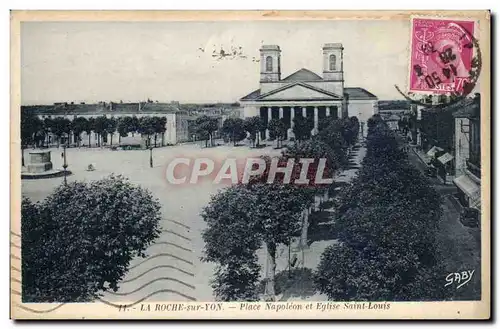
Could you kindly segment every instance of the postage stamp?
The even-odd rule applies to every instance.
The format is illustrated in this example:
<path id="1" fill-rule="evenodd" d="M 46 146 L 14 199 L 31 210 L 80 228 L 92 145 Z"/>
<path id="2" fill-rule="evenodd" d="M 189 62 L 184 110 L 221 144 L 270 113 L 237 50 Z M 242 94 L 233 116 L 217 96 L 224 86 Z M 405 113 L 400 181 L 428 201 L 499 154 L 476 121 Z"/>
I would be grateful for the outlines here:
<path id="1" fill-rule="evenodd" d="M 429 12 L 207 12 L 13 11 L 11 19 L 12 42 L 10 282 L 12 319 L 484 319 L 490 317 L 490 187 L 489 19 L 488 11 Z M 444 98 L 439 111 L 428 101 L 416 103 L 393 86 L 406 85 L 411 61 L 411 84 L 411 96 Z M 460 98 L 446 101 L 447 92 Z"/>
<path id="2" fill-rule="evenodd" d="M 474 44 L 474 21 L 453 20 L 433 18 L 413 18 L 411 36 L 411 62 L 409 75 L 410 79 L 410 92 L 421 92 L 437 94 L 463 93 L 465 84 L 469 82 L 472 65 Z"/>

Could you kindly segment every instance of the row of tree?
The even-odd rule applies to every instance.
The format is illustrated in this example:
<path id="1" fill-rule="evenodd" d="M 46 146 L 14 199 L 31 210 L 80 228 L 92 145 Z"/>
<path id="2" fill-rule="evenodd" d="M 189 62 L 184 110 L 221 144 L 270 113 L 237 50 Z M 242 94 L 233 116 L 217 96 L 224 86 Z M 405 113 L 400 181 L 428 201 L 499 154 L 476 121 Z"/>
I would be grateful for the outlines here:
<path id="1" fill-rule="evenodd" d="M 319 134 L 306 141 L 287 146 L 278 160 L 278 166 L 285 166 L 291 158 L 296 160 L 292 172 L 292 182 L 300 176 L 301 165 L 297 159 L 302 158 L 314 159 L 307 174 L 310 183 L 303 185 L 283 184 L 284 174 L 278 175 L 272 182 L 268 182 L 270 162 L 274 160 L 266 157 L 267 169 L 260 176 L 254 177 L 246 184 L 241 183 L 222 190 L 214 196 L 201 214 L 208 226 L 203 235 L 205 245 L 203 261 L 217 263 L 212 284 L 216 298 L 223 301 L 258 300 L 257 289 L 260 266 L 255 252 L 264 244 L 266 248 L 270 265 L 268 271 L 266 285 L 267 298 L 273 300 L 275 296 L 276 252 L 279 244 L 290 245 L 292 237 L 300 237 L 303 233 L 308 221 L 307 217 L 314 202 L 315 196 L 328 190 L 328 186 L 315 185 L 314 182 L 320 159 L 326 158 L 325 176 L 330 177 L 347 164 L 347 155 L 349 150 L 357 141 L 359 123 L 356 117 L 342 120 L 328 118 Z M 259 118 L 249 118 L 254 121 Z"/>
<path id="2" fill-rule="evenodd" d="M 442 274 L 436 261 L 436 243 L 435 239 L 441 214 L 441 202 L 440 197 L 425 176 L 410 163 L 402 149 L 395 134 L 379 116 L 374 116 L 368 123 L 367 152 L 357 178 L 342 192 L 336 217 L 335 229 L 339 237 L 338 242 L 328 247 L 323 254 L 315 276 L 315 283 L 319 290 L 327 295 L 330 300 L 343 301 L 395 301 L 442 300 Z"/>
<path id="3" fill-rule="evenodd" d="M 258 116 L 243 119 L 237 118 L 229 118 L 224 121 L 222 127 L 221 132 L 224 139 L 233 143 L 234 145 L 248 137 L 254 147 L 259 145 L 260 141 L 260 135 L 269 129 L 269 136 L 271 140 L 276 140 L 278 148 L 282 147 L 282 142 L 287 138 L 290 127 L 290 123 L 284 118 L 275 118 L 267 122 Z M 314 122 L 312 118 L 299 115 L 292 120 L 294 124 L 292 131 L 296 141 L 302 142 L 311 138 L 314 127 Z M 216 119 L 206 116 L 202 116 L 196 120 L 197 131 L 200 135 L 202 139 L 209 139 L 218 127 Z M 359 123 L 356 117 L 349 119 L 341 120 L 342 128 L 347 135 L 343 136 L 348 143 L 352 144 L 352 140 L 356 138 L 359 131 Z M 320 132 L 325 130 L 330 124 L 334 118 L 327 117 L 320 121 L 318 129 Z"/>
<path id="4" fill-rule="evenodd" d="M 110 143 L 112 146 L 114 133 L 118 132 L 119 138 L 128 136 L 130 132 L 131 134 L 139 133 L 149 138 L 154 136 L 154 145 L 157 146 L 157 137 L 162 136 L 161 140 L 163 141 L 163 135 L 166 131 L 166 125 L 167 121 L 166 117 L 147 116 L 138 118 L 135 116 L 125 116 L 116 118 L 103 116 L 93 117 L 88 118 L 84 117 L 76 117 L 73 121 L 63 117 L 47 118 L 43 119 L 25 110 L 21 112 L 21 143 L 24 148 L 30 145 L 37 147 L 43 147 L 47 140 L 47 136 L 51 133 L 56 139 L 58 146 L 64 137 L 70 137 L 72 133 L 78 146 L 82 143 L 81 134 L 85 132 L 88 136 L 88 146 L 91 147 L 91 132 L 97 133 L 97 145 L 100 146 L 103 141 L 107 141 L 108 134 L 110 137 Z M 70 140 L 67 138 L 67 144 Z"/>

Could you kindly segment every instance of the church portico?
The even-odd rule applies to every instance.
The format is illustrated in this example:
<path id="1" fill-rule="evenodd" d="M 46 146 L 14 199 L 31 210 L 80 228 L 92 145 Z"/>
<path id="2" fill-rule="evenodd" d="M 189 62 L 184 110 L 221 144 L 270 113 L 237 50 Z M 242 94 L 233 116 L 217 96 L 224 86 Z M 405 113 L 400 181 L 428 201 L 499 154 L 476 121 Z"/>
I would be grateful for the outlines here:
<path id="1" fill-rule="evenodd" d="M 341 102 L 336 102 L 328 104 L 322 103 L 312 104 L 309 102 L 297 102 L 291 103 L 288 102 L 280 104 L 258 104 L 259 111 L 258 112 L 260 117 L 266 125 L 273 119 L 282 119 L 287 126 L 288 130 L 287 137 L 290 138 L 294 137 L 293 133 L 294 121 L 295 117 L 301 116 L 312 120 L 314 124 L 313 134 L 317 133 L 319 128 L 320 122 L 328 117 L 339 118 L 342 112 Z M 268 131 L 262 133 L 262 138 L 269 139 L 269 132 Z"/>
<path id="2" fill-rule="evenodd" d="M 301 116 L 309 119 L 314 123 L 312 134 L 316 134 L 320 127 L 320 122 L 328 117 L 341 118 L 347 117 L 352 113 L 360 114 L 362 120 L 376 113 L 374 104 L 377 100 L 376 96 L 361 88 L 344 88 L 343 57 L 343 45 L 338 43 L 328 43 L 323 46 L 323 73 L 322 77 L 307 69 L 301 69 L 283 79 L 281 77 L 281 50 L 279 46 L 273 45 L 263 45 L 260 51 L 261 57 L 260 88 L 240 99 L 243 106 L 245 117 L 259 116 L 266 125 L 273 119 L 282 119 L 288 127 L 287 138 L 293 137 L 294 118 Z M 261 138 L 269 139 L 269 131 L 262 133 Z M 357 104 L 355 109 L 350 108 L 350 100 Z M 363 103 L 363 106 L 357 105 Z"/>

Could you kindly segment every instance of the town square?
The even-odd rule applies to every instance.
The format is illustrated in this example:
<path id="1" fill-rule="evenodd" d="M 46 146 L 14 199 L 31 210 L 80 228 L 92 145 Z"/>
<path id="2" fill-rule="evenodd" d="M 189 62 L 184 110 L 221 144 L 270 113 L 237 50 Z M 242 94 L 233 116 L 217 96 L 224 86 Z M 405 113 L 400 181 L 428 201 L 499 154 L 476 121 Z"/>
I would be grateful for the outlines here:
<path id="1" fill-rule="evenodd" d="M 459 93 L 444 93 L 439 90 L 401 95 L 393 84 L 404 84 L 408 75 L 407 46 L 391 43 L 392 37 L 410 42 L 410 21 L 336 21 L 328 25 L 326 21 L 288 23 L 284 21 L 113 23 L 93 22 L 45 23 L 30 22 L 23 26 L 22 79 L 19 148 L 21 184 L 21 231 L 11 232 L 12 246 L 21 252 L 11 265 L 21 276 L 11 287 L 32 312 L 49 312 L 38 303 L 99 303 L 119 309 L 146 308 L 145 303 L 184 302 L 242 302 L 240 310 L 253 311 L 260 301 L 272 310 L 299 302 L 319 302 L 318 311 L 370 309 L 379 311 L 391 309 L 389 302 L 445 301 L 479 301 L 483 296 L 481 276 L 483 201 L 480 189 L 484 172 L 481 119 L 484 97 L 471 76 Z M 462 33 L 455 20 L 440 24 L 444 36 Z M 468 66 L 474 72 L 478 49 L 467 50 Z M 369 48 L 367 41 L 376 37 L 387 47 Z M 421 87 L 427 76 L 416 76 L 412 83 Z M 443 54 L 459 48 L 439 45 Z M 445 68 L 454 64 L 436 57 Z M 127 36 L 127 44 L 119 42 L 118 35 Z M 432 60 L 417 54 L 414 60 Z M 338 307 L 326 302 L 343 302 Z"/>

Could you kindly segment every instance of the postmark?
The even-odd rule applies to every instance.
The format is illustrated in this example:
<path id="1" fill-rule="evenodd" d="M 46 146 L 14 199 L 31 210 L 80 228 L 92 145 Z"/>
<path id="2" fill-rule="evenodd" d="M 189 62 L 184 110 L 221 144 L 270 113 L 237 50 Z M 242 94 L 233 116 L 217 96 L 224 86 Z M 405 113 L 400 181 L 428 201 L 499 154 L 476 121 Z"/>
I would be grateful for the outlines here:
<path id="1" fill-rule="evenodd" d="M 460 20 L 445 18 L 430 18 L 414 17 L 412 20 L 408 74 L 409 78 L 408 85 L 408 93 L 403 93 L 399 87 L 395 86 L 401 95 L 414 104 L 428 106 L 430 105 L 422 100 L 422 94 L 428 96 L 437 95 L 450 97 L 447 101 L 434 103 L 434 107 L 446 106 L 460 101 L 472 93 L 479 79 L 481 68 L 481 53 L 478 40 L 474 37 L 476 26 L 473 20 Z"/>

